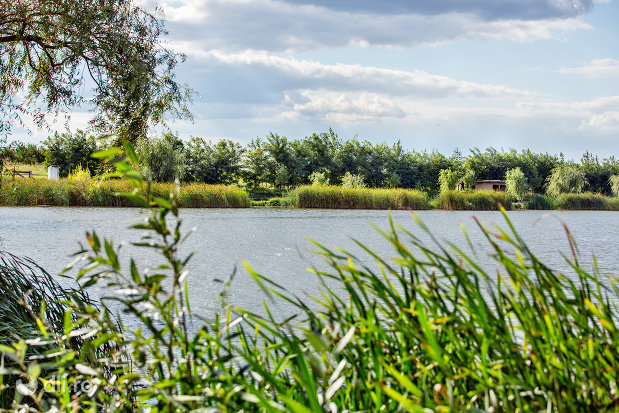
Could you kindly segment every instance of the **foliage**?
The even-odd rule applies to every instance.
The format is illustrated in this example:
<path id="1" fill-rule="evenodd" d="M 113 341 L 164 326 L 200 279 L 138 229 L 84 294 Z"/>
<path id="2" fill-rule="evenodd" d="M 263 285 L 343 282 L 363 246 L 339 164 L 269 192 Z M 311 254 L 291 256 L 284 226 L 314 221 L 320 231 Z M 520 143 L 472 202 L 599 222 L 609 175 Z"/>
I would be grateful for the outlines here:
<path id="1" fill-rule="evenodd" d="M 470 169 L 466 169 L 459 180 L 458 184 L 462 185 L 462 189 L 469 190 L 475 189 L 476 181 L 476 176 L 474 171 Z"/>
<path id="2" fill-rule="evenodd" d="M 0 147 L 0 159 L 4 159 L 5 162 L 9 162 L 32 165 L 39 163 L 43 163 L 45 160 L 45 152 L 43 148 L 31 143 L 27 144 L 18 141 L 14 141 L 9 145 L 4 147 Z"/>
<path id="3" fill-rule="evenodd" d="M 110 0 L 103 2 L 76 2 L 72 0 L 0 0 L 0 125 L 0 132 L 8 133 L 15 117 L 23 123 L 23 115 L 31 115 L 39 127 L 46 124 L 45 117 L 47 113 L 69 112 L 83 104 L 96 106 L 97 113 L 91 122 L 101 130 L 114 131 L 132 140 L 145 135 L 149 124 L 163 122 L 166 114 L 176 117 L 190 117 L 185 104 L 189 96 L 189 91 L 174 80 L 174 68 L 183 57 L 164 47 L 165 28 L 161 17 L 150 14 L 130 0 Z M 84 89 L 92 84 L 92 90 Z"/>
<path id="4" fill-rule="evenodd" d="M 558 197 L 556 201 L 556 207 L 560 209 L 571 210 L 619 210 L 619 200 L 598 194 L 588 192 L 579 194 L 571 193 L 563 194 Z"/>
<path id="5" fill-rule="evenodd" d="M 388 188 L 397 188 L 401 187 L 401 183 L 402 181 L 400 175 L 395 172 L 394 172 L 386 178 L 385 186 Z"/>
<path id="6" fill-rule="evenodd" d="M 130 357 L 130 363 L 120 358 L 85 359 L 84 353 L 63 347 L 62 337 L 55 336 L 40 363 L 49 363 L 49 370 L 37 370 L 22 362 L 15 371 L 24 377 L 42 381 L 57 377 L 66 386 L 33 395 L 34 402 L 25 407 L 18 398 L 10 409 L 69 411 L 92 410 L 134 411 L 147 408 L 158 411 L 291 411 L 295 412 L 354 411 L 590 411 L 611 410 L 618 402 L 616 390 L 619 331 L 616 321 L 618 292 L 615 276 L 602 276 L 595 266 L 591 274 L 580 266 L 571 234 L 567 233 L 573 255 L 568 261 L 571 272 L 566 274 L 544 265 L 523 242 L 504 213 L 508 230 L 479 225 L 495 261 L 490 273 L 455 245 L 439 243 L 430 246 L 417 235 L 391 224 L 387 231 L 378 231 L 393 248 L 394 259 L 383 258 L 359 242 L 369 256 L 355 257 L 341 250 L 331 250 L 316 243 L 318 253 L 326 259 L 327 269 L 312 271 L 320 278 L 321 292 L 315 297 L 298 297 L 245 265 L 261 289 L 272 299 L 293 307 L 298 314 L 283 320 L 266 301 L 264 317 L 225 302 L 223 312 L 206 318 L 193 317 L 187 299 L 187 264 L 191 257 L 180 254 L 184 236 L 175 199 L 154 197 L 148 184 L 131 170 L 137 167 L 137 158 L 129 146 L 125 149 L 128 159 L 114 158 L 118 151 L 107 154 L 146 196 L 128 195 L 152 209 L 145 221 L 132 227 L 145 234 L 134 246 L 155 251 L 162 260 L 143 270 L 132 258 L 127 266 L 121 264 L 120 248 L 93 232 L 87 234 L 88 245 L 75 256 L 83 263 L 78 276 L 85 287 L 107 288 L 117 293 L 103 300 L 112 300 L 140 326 L 121 335 L 110 326 L 105 306 L 98 312 L 80 312 L 78 319 L 64 322 L 65 336 L 88 324 L 92 343 L 110 343 Z M 24 361 L 25 341 L 0 348 L 4 357 Z M 87 392 L 69 392 L 75 383 L 87 380 L 97 384 Z M 416 217 L 423 238 L 435 240 L 427 227 Z"/>
<path id="7" fill-rule="evenodd" d="M 493 191 L 462 191 L 452 190 L 439 193 L 438 208 L 449 210 L 499 210 L 501 206 L 508 210 L 512 209 L 512 201 L 511 196 L 503 192 Z"/>
<path id="8" fill-rule="evenodd" d="M 74 133 L 67 131 L 61 134 L 57 132 L 43 142 L 45 149 L 45 164 L 50 165 L 55 164 L 59 166 L 60 177 L 66 177 L 72 171 L 79 167 L 87 169 L 91 175 L 95 175 L 101 172 L 101 163 L 91 156 L 97 151 L 97 145 L 94 135 L 87 136 L 83 130 L 78 130 Z"/>
<path id="9" fill-rule="evenodd" d="M 280 165 L 277 169 L 277 170 L 275 174 L 273 183 L 277 188 L 281 188 L 286 186 L 289 184 L 290 180 L 290 175 L 288 170 L 284 165 Z"/>
<path id="10" fill-rule="evenodd" d="M 507 171 L 505 176 L 506 184 L 506 192 L 512 196 L 518 199 L 522 199 L 526 192 L 528 188 L 528 184 L 527 179 L 524 174 L 519 167 L 517 167 Z"/>
<path id="11" fill-rule="evenodd" d="M 214 144 L 201 138 L 192 137 L 185 147 L 186 157 L 185 164 L 186 180 L 194 182 L 202 182 L 210 184 L 222 184 L 227 185 L 238 182 L 240 177 L 240 164 L 243 153 L 243 149 L 241 145 L 230 140 L 221 140 Z"/>
<path id="12" fill-rule="evenodd" d="M 313 172 L 309 177 L 310 181 L 313 186 L 328 186 L 329 184 L 329 179 L 324 172 Z"/>
<path id="13" fill-rule="evenodd" d="M 533 210 L 551 210 L 555 209 L 555 200 L 547 195 L 535 194 L 529 194 L 524 196 L 524 205 L 526 209 Z"/>
<path id="14" fill-rule="evenodd" d="M 612 175 L 609 179 L 609 184 L 611 187 L 611 192 L 613 196 L 618 197 L 619 197 L 619 175 Z"/>
<path id="15" fill-rule="evenodd" d="M 548 179 L 546 192 L 553 197 L 558 197 L 562 194 L 571 193 L 578 193 L 582 192 L 587 182 L 583 171 L 582 171 L 575 165 L 566 164 L 558 166 L 553 170 L 551 175 Z"/>
<path id="16" fill-rule="evenodd" d="M 438 179 L 439 183 L 440 191 L 442 193 L 449 191 L 455 190 L 459 180 L 458 175 L 456 172 L 450 169 L 444 169 L 440 171 Z"/>
<path id="17" fill-rule="evenodd" d="M 161 139 L 149 138 L 144 138 L 140 140 L 138 150 L 142 172 L 146 176 L 156 182 L 168 182 L 181 181 L 185 173 L 186 155 L 184 149 L 184 144 L 182 140 L 172 133 L 165 133 Z"/>
<path id="18" fill-rule="evenodd" d="M 318 186 L 303 186 L 292 191 L 291 197 L 295 200 L 293 205 L 302 208 L 321 208 L 344 209 L 413 209 L 417 210 L 428 209 L 428 202 L 426 194 L 416 190 L 393 189 L 347 188 L 332 186 L 316 187 Z"/>
<path id="19" fill-rule="evenodd" d="M 128 181 L 115 179 L 103 180 L 88 177 L 86 171 L 77 172 L 69 179 L 52 180 L 42 179 L 24 179 L 2 183 L 0 187 L 0 205 L 28 205 L 32 206 L 41 205 L 68 206 L 100 206 L 133 207 L 142 205 L 129 198 L 116 196 L 119 193 L 130 192 L 133 188 Z M 182 207 L 233 208 L 245 208 L 250 206 L 249 195 L 244 190 L 233 186 L 211 185 L 194 183 L 181 185 L 177 188 L 174 184 L 154 183 L 151 188 L 152 193 L 160 197 L 166 197 L 172 192 L 176 198 L 178 205 Z"/>
<path id="20" fill-rule="evenodd" d="M 366 186 L 362 176 L 358 175 L 351 174 L 350 172 L 346 172 L 342 178 L 342 187 L 345 188 L 365 188 Z"/>

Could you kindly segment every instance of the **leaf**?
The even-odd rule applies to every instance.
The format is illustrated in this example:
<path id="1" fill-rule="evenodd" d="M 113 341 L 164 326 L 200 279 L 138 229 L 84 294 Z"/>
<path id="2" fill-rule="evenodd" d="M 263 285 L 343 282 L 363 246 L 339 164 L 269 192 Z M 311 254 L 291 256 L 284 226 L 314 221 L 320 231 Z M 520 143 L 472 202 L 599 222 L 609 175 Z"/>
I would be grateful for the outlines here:
<path id="1" fill-rule="evenodd" d="M 98 159 L 111 159 L 113 156 L 118 155 L 122 153 L 122 149 L 115 147 L 109 149 L 96 152 L 92 154 L 92 157 Z"/>

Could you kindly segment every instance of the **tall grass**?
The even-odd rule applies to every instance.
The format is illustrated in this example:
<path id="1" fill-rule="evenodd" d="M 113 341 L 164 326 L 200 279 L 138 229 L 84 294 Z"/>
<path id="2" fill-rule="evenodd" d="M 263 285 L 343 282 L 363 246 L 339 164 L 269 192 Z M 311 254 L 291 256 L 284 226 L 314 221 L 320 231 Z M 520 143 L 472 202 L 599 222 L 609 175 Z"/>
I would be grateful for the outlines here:
<path id="1" fill-rule="evenodd" d="M 557 208 L 569 210 L 619 210 L 619 198 L 613 198 L 598 194 L 588 192 L 586 193 L 578 193 L 563 194 L 558 197 L 556 202 Z"/>
<path id="2" fill-rule="evenodd" d="M 140 206 L 128 197 L 117 196 L 118 193 L 131 192 L 134 188 L 131 183 L 119 179 L 101 180 L 82 176 L 78 176 L 71 179 L 52 180 L 34 179 L 23 179 L 12 181 L 4 181 L 0 187 L 0 205 L 27 206 L 45 205 L 60 206 L 106 206 L 125 207 Z M 169 192 L 176 193 L 180 207 L 210 208 L 244 208 L 250 206 L 249 196 L 244 190 L 231 186 L 199 184 L 195 183 L 183 185 L 178 187 L 173 184 L 152 183 L 153 195 L 167 199 Z"/>
<path id="3" fill-rule="evenodd" d="M 571 234 L 565 229 L 573 254 L 569 259 L 570 275 L 549 267 L 536 257 L 518 235 L 504 212 L 506 229 L 480 227 L 493 254 L 492 273 L 486 273 L 475 256 L 466 254 L 456 246 L 436 241 L 427 227 L 417 219 L 418 230 L 434 240 L 431 245 L 392 222 L 387 230 L 378 232 L 393 249 L 392 258 L 382 258 L 359 242 L 372 261 L 316 244 L 319 253 L 326 261 L 329 269 L 312 271 L 320 279 L 321 291 L 313 297 L 298 296 L 245 266 L 269 300 L 282 301 L 297 308 L 294 316 L 284 319 L 265 303 L 265 316 L 247 311 L 224 300 L 225 310 L 206 319 L 192 317 L 187 297 L 187 263 L 191 257 L 181 257 L 179 248 L 184 239 L 178 218 L 179 213 L 174 198 L 158 199 L 148 192 L 143 201 L 154 209 L 144 223 L 134 226 L 145 238 L 134 245 L 160 253 L 164 263 L 144 270 L 132 259 L 126 267 L 120 265 L 120 249 L 91 231 L 87 236 L 88 245 L 76 255 L 83 264 L 78 276 L 85 286 L 107 287 L 115 292 L 107 298 L 116 301 L 123 311 L 134 316 L 139 326 L 125 335 L 111 333 L 104 310 L 82 314 L 81 323 L 97 330 L 91 341 L 108 342 L 125 351 L 131 362 L 115 363 L 108 377 L 99 373 L 111 359 L 86 360 L 81 352 L 64 350 L 63 343 L 37 361 L 54 367 L 57 371 L 41 373 L 42 380 L 54 375 L 69 386 L 76 380 L 97 381 L 94 391 L 69 394 L 62 388 L 46 395 L 46 403 L 12 404 L 12 409 L 45 410 L 47 405 L 59 410 L 113 410 L 197 411 L 324 412 L 359 411 L 452 411 L 517 412 L 614 411 L 619 404 L 617 388 L 619 358 L 618 299 L 617 278 L 581 267 Z M 0 348 L 4 358 L 21 359 L 25 342 Z M 39 372 L 23 362 L 20 373 L 27 378 Z M 65 335 L 69 335 L 76 323 L 64 322 Z"/>
<path id="4" fill-rule="evenodd" d="M 555 209 L 555 199 L 545 195 L 537 194 L 528 194 L 523 198 L 524 204 L 526 209 L 533 210 L 551 210 Z"/>
<path id="5" fill-rule="evenodd" d="M 302 208 L 352 209 L 413 209 L 417 210 L 428 209 L 428 202 L 427 195 L 420 191 L 415 190 L 393 189 L 349 188 L 344 188 L 336 186 L 303 186 L 296 189 L 292 192 L 291 196 L 295 201 L 295 206 Z"/>
<path id="6" fill-rule="evenodd" d="M 512 197 L 508 194 L 504 192 L 490 191 L 468 191 L 448 190 L 440 193 L 438 200 L 438 208 L 449 210 L 499 210 L 501 205 L 507 210 L 512 209 Z"/>

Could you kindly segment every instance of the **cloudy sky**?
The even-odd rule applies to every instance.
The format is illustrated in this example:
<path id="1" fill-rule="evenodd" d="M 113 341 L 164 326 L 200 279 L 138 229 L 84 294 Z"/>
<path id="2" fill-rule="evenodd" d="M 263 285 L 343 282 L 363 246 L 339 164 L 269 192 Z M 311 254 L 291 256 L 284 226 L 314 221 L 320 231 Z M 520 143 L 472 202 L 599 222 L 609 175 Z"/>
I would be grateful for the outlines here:
<path id="1" fill-rule="evenodd" d="M 182 137 L 229 138 L 244 143 L 272 132 L 294 139 L 333 128 L 340 137 L 392 143 L 399 139 L 410 150 L 437 149 L 447 155 L 457 147 L 466 153 L 471 148 L 529 148 L 538 152 L 563 153 L 577 160 L 586 149 L 605 157 L 619 154 L 619 0 L 211 0 L 162 0 L 156 4 L 163 9 L 169 32 L 169 46 L 188 55 L 177 76 L 198 92 L 193 105 L 194 123 L 178 122 L 171 125 Z M 145 6 L 152 9 L 154 2 L 143 0 Z"/>

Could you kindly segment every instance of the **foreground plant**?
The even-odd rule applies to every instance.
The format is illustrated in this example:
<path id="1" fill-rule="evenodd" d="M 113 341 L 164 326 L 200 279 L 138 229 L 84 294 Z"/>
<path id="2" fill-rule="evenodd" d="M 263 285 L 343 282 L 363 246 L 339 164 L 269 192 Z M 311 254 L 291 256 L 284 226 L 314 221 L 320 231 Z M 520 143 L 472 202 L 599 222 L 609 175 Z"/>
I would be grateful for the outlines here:
<path id="1" fill-rule="evenodd" d="M 508 230 L 481 228 L 492 250 L 497 274 L 488 274 L 475 258 L 455 246 L 438 242 L 430 246 L 392 222 L 387 232 L 377 230 L 393 248 L 395 259 L 385 259 L 358 243 L 374 259 L 371 265 L 342 250 L 331 250 L 316 244 L 330 270 L 313 272 L 322 280 L 320 293 L 310 299 L 298 297 L 246 266 L 269 299 L 286 301 L 297 309 L 295 316 L 280 320 L 266 304 L 263 315 L 252 313 L 225 301 L 222 312 L 203 319 L 191 313 L 187 297 L 187 257 L 180 257 L 179 250 L 184 238 L 175 197 L 157 198 L 135 170 L 138 160 L 129 145 L 124 156 L 116 149 L 103 154 L 137 189 L 125 195 L 152 211 L 149 216 L 134 228 L 146 234 L 134 245 L 155 250 L 162 262 L 142 271 L 133 260 L 122 266 L 119 247 L 91 232 L 87 236 L 88 245 L 75 256 L 81 264 L 78 278 L 86 289 L 96 284 L 107 287 L 101 311 L 80 311 L 80 319 L 66 321 L 65 332 L 88 324 L 92 344 L 106 343 L 124 353 L 87 360 L 78 352 L 68 358 L 46 353 L 49 371 L 31 371 L 25 361 L 19 374 L 48 383 L 50 376 L 66 377 L 66 372 L 78 372 L 66 384 L 93 382 L 88 391 L 72 390 L 34 394 L 48 404 L 17 399 L 6 408 L 41 410 L 47 405 L 59 410 L 130 410 L 147 407 L 153 411 L 180 411 L 201 409 L 207 411 L 327 412 L 354 411 L 584 411 L 615 410 L 619 404 L 617 393 L 619 342 L 616 319 L 618 291 L 615 277 L 599 273 L 595 266 L 590 274 L 580 266 L 571 235 L 567 232 L 574 253 L 569 261 L 572 274 L 561 274 L 547 267 L 528 249 L 505 215 Z M 115 330 L 108 313 L 113 303 L 136 328 Z M 26 345 L 22 342 L 1 349 L 5 357 Z M 54 338 L 51 343 L 63 349 L 62 339 Z M 419 219 L 420 230 L 432 235 Z"/>

